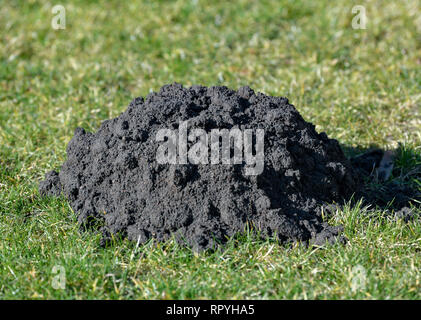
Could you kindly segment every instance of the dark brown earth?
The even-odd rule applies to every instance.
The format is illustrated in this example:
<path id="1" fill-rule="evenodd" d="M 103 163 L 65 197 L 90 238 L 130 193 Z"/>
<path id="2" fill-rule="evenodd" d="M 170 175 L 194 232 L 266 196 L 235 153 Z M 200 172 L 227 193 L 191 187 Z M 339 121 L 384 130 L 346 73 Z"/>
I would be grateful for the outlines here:
<path id="1" fill-rule="evenodd" d="M 236 91 L 223 87 L 210 87 L 196 86 L 185 88 L 178 84 L 163 86 L 158 93 L 151 93 L 144 99 L 140 97 L 133 100 L 126 111 L 117 118 L 103 122 L 97 133 L 89 133 L 79 127 L 67 148 L 67 160 L 58 172 L 49 172 L 39 188 L 41 195 L 59 195 L 62 191 L 78 216 L 79 222 L 86 227 L 101 222 L 104 238 L 117 234 L 142 243 L 152 238 L 162 242 L 173 236 L 181 242 L 197 250 L 213 248 L 237 233 L 242 232 L 247 225 L 259 230 L 263 236 L 276 236 L 281 242 L 298 241 L 320 244 L 344 239 L 340 236 L 341 227 L 328 225 L 322 221 L 320 206 L 325 203 L 340 202 L 363 189 L 356 166 L 363 166 L 362 159 L 356 160 L 354 168 L 344 154 L 336 140 L 328 138 L 326 134 L 316 132 L 314 125 L 304 120 L 287 98 L 267 96 L 244 87 Z M 212 129 L 264 129 L 264 171 L 259 175 L 244 175 L 245 164 L 159 164 L 156 159 L 158 144 L 155 138 L 159 129 L 177 129 L 180 122 L 189 120 L 189 128 L 200 128 L 208 132 Z"/>

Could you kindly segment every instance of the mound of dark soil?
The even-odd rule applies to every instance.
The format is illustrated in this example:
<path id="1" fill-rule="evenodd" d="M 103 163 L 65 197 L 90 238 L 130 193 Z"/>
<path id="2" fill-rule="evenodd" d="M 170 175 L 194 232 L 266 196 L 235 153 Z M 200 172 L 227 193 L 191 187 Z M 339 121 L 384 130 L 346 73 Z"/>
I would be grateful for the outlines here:
<path id="1" fill-rule="evenodd" d="M 337 201 L 348 197 L 359 188 L 358 178 L 350 163 L 345 157 L 337 141 L 329 138 L 325 133 L 317 133 L 313 124 L 306 122 L 286 98 L 267 96 L 244 87 L 236 91 L 223 87 L 209 87 L 196 86 L 185 88 L 178 84 L 163 86 L 158 93 L 150 93 L 145 100 L 141 97 L 133 100 L 126 111 L 117 118 L 103 122 L 97 133 L 89 133 L 79 127 L 67 148 L 68 157 L 59 172 L 49 172 L 39 188 L 42 195 L 58 195 L 62 190 L 68 198 L 81 223 L 86 226 L 98 220 L 103 221 L 103 235 L 119 234 L 142 243 L 153 237 L 159 241 L 168 239 L 173 234 L 178 240 L 198 249 L 211 248 L 244 229 L 248 225 L 260 230 L 263 236 L 276 236 L 282 241 L 309 241 L 320 243 L 336 239 L 341 229 L 322 222 L 318 209 L 321 203 Z M 200 128 L 208 132 L 214 129 L 264 129 L 264 171 L 257 175 L 245 175 L 246 163 L 236 164 L 159 164 L 156 157 L 160 143 L 156 141 L 156 133 L 162 129 L 178 129 L 181 122 L 188 120 L 189 129 Z"/>

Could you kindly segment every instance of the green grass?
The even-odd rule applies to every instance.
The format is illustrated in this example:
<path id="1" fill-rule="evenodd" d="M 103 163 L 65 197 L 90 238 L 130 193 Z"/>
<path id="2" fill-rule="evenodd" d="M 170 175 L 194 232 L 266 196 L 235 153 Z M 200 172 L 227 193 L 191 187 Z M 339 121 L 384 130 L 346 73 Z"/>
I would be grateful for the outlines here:
<path id="1" fill-rule="evenodd" d="M 260 241 L 247 234 L 231 240 L 224 251 L 197 254 L 172 242 L 137 247 L 135 243 L 119 240 L 106 249 L 99 247 L 100 236 L 92 233 L 80 233 L 70 207 L 64 199 L 41 199 L 37 191 L 37 183 L 48 170 L 58 167 L 65 159 L 65 148 L 77 125 L 94 131 L 103 120 L 117 116 L 135 96 L 145 95 L 164 84 L 176 81 L 184 84 L 225 85 L 234 88 L 247 85 L 267 94 L 287 96 L 304 117 L 350 150 L 374 145 L 393 148 L 402 143 L 393 179 L 404 180 L 421 187 L 419 168 L 421 161 L 421 6 L 419 1 L 295 1 L 138 1 L 59 1 L 66 9 L 66 30 L 52 30 L 51 3 L 44 1 L 18 1 L 8 0 L 0 8 L 0 299 L 40 298 L 116 299 L 127 298 L 188 298 L 314 298 L 421 299 L 421 220 L 405 223 L 395 221 L 380 211 L 369 212 L 362 206 L 347 207 L 330 219 L 331 224 L 343 224 L 349 243 L 321 248 L 280 245 L 272 241 Z M 362 4 L 367 8 L 367 30 L 352 30 L 352 6 Z M 54 289 L 54 266 L 63 266 L 66 275 L 65 289 Z M 358 272 L 363 273 L 364 285 L 353 291 Z"/>

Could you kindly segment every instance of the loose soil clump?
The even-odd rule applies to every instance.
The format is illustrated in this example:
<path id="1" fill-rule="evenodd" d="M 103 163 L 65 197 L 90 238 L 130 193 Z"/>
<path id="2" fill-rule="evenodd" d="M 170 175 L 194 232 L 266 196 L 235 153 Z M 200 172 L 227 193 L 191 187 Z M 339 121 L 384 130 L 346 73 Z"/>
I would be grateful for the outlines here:
<path id="1" fill-rule="evenodd" d="M 97 133 L 90 133 L 78 127 L 67 148 L 67 160 L 58 172 L 49 172 L 39 188 L 41 195 L 58 195 L 62 192 L 67 197 L 81 224 L 86 227 L 101 221 L 105 238 L 117 234 L 142 243 L 152 238 L 162 242 L 174 235 L 177 240 L 199 250 L 213 248 L 249 226 L 259 231 L 262 236 L 275 236 L 281 241 L 312 242 L 318 244 L 343 239 L 340 235 L 341 227 L 328 225 L 322 221 L 320 205 L 348 199 L 361 185 L 358 175 L 336 141 L 328 138 L 326 134 L 316 132 L 314 125 L 304 120 L 288 99 L 256 93 L 248 87 L 243 87 L 236 91 L 223 87 L 194 86 L 187 88 L 177 84 L 163 86 L 158 93 L 151 93 L 144 99 L 140 97 L 133 100 L 126 111 L 116 118 L 103 122 Z M 245 175 L 246 164 L 166 164 L 158 163 L 156 156 L 160 143 L 156 141 L 157 132 L 162 129 L 178 130 L 180 123 L 187 121 L 189 128 L 199 128 L 209 132 L 213 129 L 264 129 L 264 171 L 257 175 Z"/>

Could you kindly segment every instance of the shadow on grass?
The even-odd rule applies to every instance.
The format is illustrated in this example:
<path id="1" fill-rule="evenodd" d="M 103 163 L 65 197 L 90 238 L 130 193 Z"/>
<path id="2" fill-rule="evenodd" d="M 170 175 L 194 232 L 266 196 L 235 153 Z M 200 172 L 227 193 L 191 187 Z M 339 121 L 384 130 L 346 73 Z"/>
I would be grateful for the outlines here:
<path id="1" fill-rule="evenodd" d="M 421 209 L 421 153 L 413 148 L 400 144 L 396 150 L 392 150 L 393 154 L 393 168 L 390 173 L 390 177 L 384 180 L 380 179 L 377 173 L 385 151 L 374 145 L 370 147 L 366 148 L 345 146 L 341 145 L 341 147 L 362 181 L 362 188 L 353 196 L 356 201 L 363 199 L 363 204 L 373 209 L 377 209 L 395 212 L 395 216 L 408 220 L 414 217 L 414 208 Z"/>

